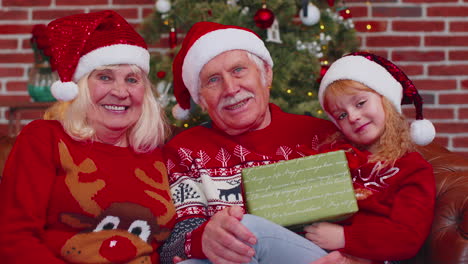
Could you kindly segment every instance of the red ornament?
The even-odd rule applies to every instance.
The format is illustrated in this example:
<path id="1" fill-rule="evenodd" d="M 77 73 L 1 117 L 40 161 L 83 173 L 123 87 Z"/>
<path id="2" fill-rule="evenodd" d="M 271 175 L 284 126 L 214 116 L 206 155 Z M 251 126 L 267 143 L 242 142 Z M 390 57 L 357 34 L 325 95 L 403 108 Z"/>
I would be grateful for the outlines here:
<path id="1" fill-rule="evenodd" d="M 158 71 L 157 73 L 157 77 L 161 79 L 162 79 L 166 76 L 166 72 L 164 71 Z"/>
<path id="2" fill-rule="evenodd" d="M 348 19 L 352 17 L 351 12 L 348 8 L 345 8 L 343 9 L 339 11 L 338 10 L 339 15 L 345 19 Z"/>
<path id="3" fill-rule="evenodd" d="M 320 83 L 323 77 L 329 68 L 329 65 L 322 65 L 320 70 L 320 74 L 319 78 L 316 79 L 317 83 Z"/>
<path id="4" fill-rule="evenodd" d="M 258 10 L 254 16 L 254 20 L 257 27 L 264 29 L 268 28 L 273 24 L 275 17 L 274 13 L 271 10 L 267 9 L 265 5 L 260 9 Z"/>
<path id="5" fill-rule="evenodd" d="M 333 0 L 327 0 L 329 6 L 332 7 L 334 6 L 334 2 L 336 1 Z"/>
<path id="6" fill-rule="evenodd" d="M 169 33 L 169 44 L 170 48 L 172 48 L 176 47 L 177 43 L 177 31 L 176 33 L 175 28 L 171 28 L 170 32 Z"/>

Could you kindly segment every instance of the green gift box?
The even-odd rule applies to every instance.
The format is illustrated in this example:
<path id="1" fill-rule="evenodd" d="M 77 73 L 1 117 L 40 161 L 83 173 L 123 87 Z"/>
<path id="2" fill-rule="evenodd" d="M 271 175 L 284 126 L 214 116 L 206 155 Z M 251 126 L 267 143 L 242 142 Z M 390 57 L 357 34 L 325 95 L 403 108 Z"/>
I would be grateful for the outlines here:
<path id="1" fill-rule="evenodd" d="M 291 229 L 296 229 L 310 223 L 318 221 L 338 221 L 350 216 L 358 210 L 357 204 L 347 161 L 344 151 L 340 150 L 271 164 L 250 168 L 246 168 L 242 170 L 244 194 L 248 213 L 259 216 Z"/>

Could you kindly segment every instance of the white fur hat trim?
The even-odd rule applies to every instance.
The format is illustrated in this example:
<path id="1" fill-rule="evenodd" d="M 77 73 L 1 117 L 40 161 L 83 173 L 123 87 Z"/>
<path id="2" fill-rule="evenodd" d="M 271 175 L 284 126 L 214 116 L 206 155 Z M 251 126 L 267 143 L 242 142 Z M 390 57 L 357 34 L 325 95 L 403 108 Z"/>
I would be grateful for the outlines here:
<path id="1" fill-rule="evenodd" d="M 131 64 L 134 64 L 138 66 L 147 73 L 149 73 L 150 65 L 149 67 L 150 59 L 150 55 L 147 49 L 135 45 L 121 44 L 115 44 L 117 45 L 106 46 L 96 49 L 82 56 L 79 61 L 72 80 L 77 81 L 86 74 L 94 70 L 98 67 L 106 65 Z"/>
<path id="2" fill-rule="evenodd" d="M 367 86 L 371 89 L 384 96 L 393 104 L 398 112 L 401 113 L 401 104 L 403 89 L 400 83 L 383 67 L 379 65 L 379 64 L 361 56 L 345 56 L 334 62 L 327 71 L 320 84 L 319 93 L 318 97 L 321 105 L 324 106 L 323 102 L 325 91 L 330 84 L 338 80 L 353 80 L 361 83 Z"/>
<path id="3" fill-rule="evenodd" d="M 232 28 L 228 28 L 226 29 L 221 29 L 209 32 L 202 36 L 196 41 L 192 45 L 184 58 L 184 62 L 182 68 L 182 78 L 185 85 L 189 91 L 192 98 L 195 103 L 199 104 L 199 95 L 198 91 L 199 81 L 198 83 L 199 74 L 205 64 L 218 55 L 224 52 L 232 50 L 246 50 L 258 56 L 267 62 L 273 68 L 273 62 L 271 56 L 264 43 L 261 39 L 251 32 L 245 30 Z"/>

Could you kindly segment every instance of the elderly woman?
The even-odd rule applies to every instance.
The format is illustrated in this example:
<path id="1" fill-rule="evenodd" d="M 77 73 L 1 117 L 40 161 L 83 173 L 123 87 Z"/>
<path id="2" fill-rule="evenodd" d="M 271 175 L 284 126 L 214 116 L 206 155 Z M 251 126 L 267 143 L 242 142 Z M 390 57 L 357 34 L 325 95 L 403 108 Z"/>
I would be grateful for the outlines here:
<path id="1" fill-rule="evenodd" d="M 166 170 L 159 147 L 166 139 L 166 127 L 163 114 L 153 95 L 147 75 L 149 70 L 149 55 L 145 42 L 123 18 L 112 10 L 94 13 L 74 15 L 55 20 L 48 25 L 48 34 L 51 45 L 51 63 L 57 70 L 61 80 L 52 85 L 52 93 L 59 101 L 45 113 L 45 120 L 36 120 L 27 125 L 17 138 L 6 165 L 0 187 L 0 259 L 5 263 L 159 263 L 157 249 L 168 236 L 174 221 L 174 208 L 171 201 Z"/>

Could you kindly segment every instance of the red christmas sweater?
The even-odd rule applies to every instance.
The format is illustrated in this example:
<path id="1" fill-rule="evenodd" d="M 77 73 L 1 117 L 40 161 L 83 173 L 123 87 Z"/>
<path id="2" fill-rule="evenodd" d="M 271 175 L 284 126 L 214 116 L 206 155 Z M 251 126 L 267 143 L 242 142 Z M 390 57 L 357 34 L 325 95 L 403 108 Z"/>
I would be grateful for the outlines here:
<path id="1" fill-rule="evenodd" d="M 420 249 L 429 234 L 433 219 L 436 189 L 432 166 L 417 152 L 411 152 L 398 159 L 393 166 L 382 167 L 380 162 L 374 163 L 367 163 L 370 152 L 363 152 L 356 149 L 347 144 L 343 144 L 332 148 L 346 150 L 349 165 L 359 209 L 353 216 L 339 223 L 344 226 L 345 247 L 339 251 L 361 258 L 372 260 L 376 263 L 381 263 L 386 260 L 402 260 L 414 257 Z M 316 150 L 301 146 L 299 152 L 310 155 L 317 154 Z"/>
<path id="2" fill-rule="evenodd" d="M 270 125 L 263 129 L 244 133 L 238 136 L 229 136 L 214 126 L 197 126 L 179 134 L 166 144 L 164 151 L 167 161 L 171 190 L 177 213 L 177 223 L 170 241 L 166 243 L 161 254 L 163 263 L 171 263 L 172 256 L 182 254 L 186 257 L 206 258 L 201 249 L 201 238 L 207 219 L 217 212 L 228 206 L 236 205 L 244 207 L 243 198 L 241 194 L 241 169 L 248 167 L 252 167 L 289 159 L 293 156 L 298 156 L 295 150 L 298 145 L 305 144 L 311 147 L 315 147 L 331 134 L 336 132 L 336 127 L 329 121 L 308 116 L 289 114 L 282 111 L 275 105 L 270 104 L 271 115 L 272 119 Z"/>
<path id="3" fill-rule="evenodd" d="M 118 147 L 101 143 L 77 142 L 67 135 L 58 121 L 36 120 L 24 127 L 17 139 L 6 164 L 0 186 L 0 258 L 4 264 L 17 263 L 53 264 L 76 263 L 160 263 L 156 250 L 168 236 L 174 224 L 175 214 L 169 191 L 166 169 L 159 149 L 147 154 L 136 154 L 129 148 Z"/>

